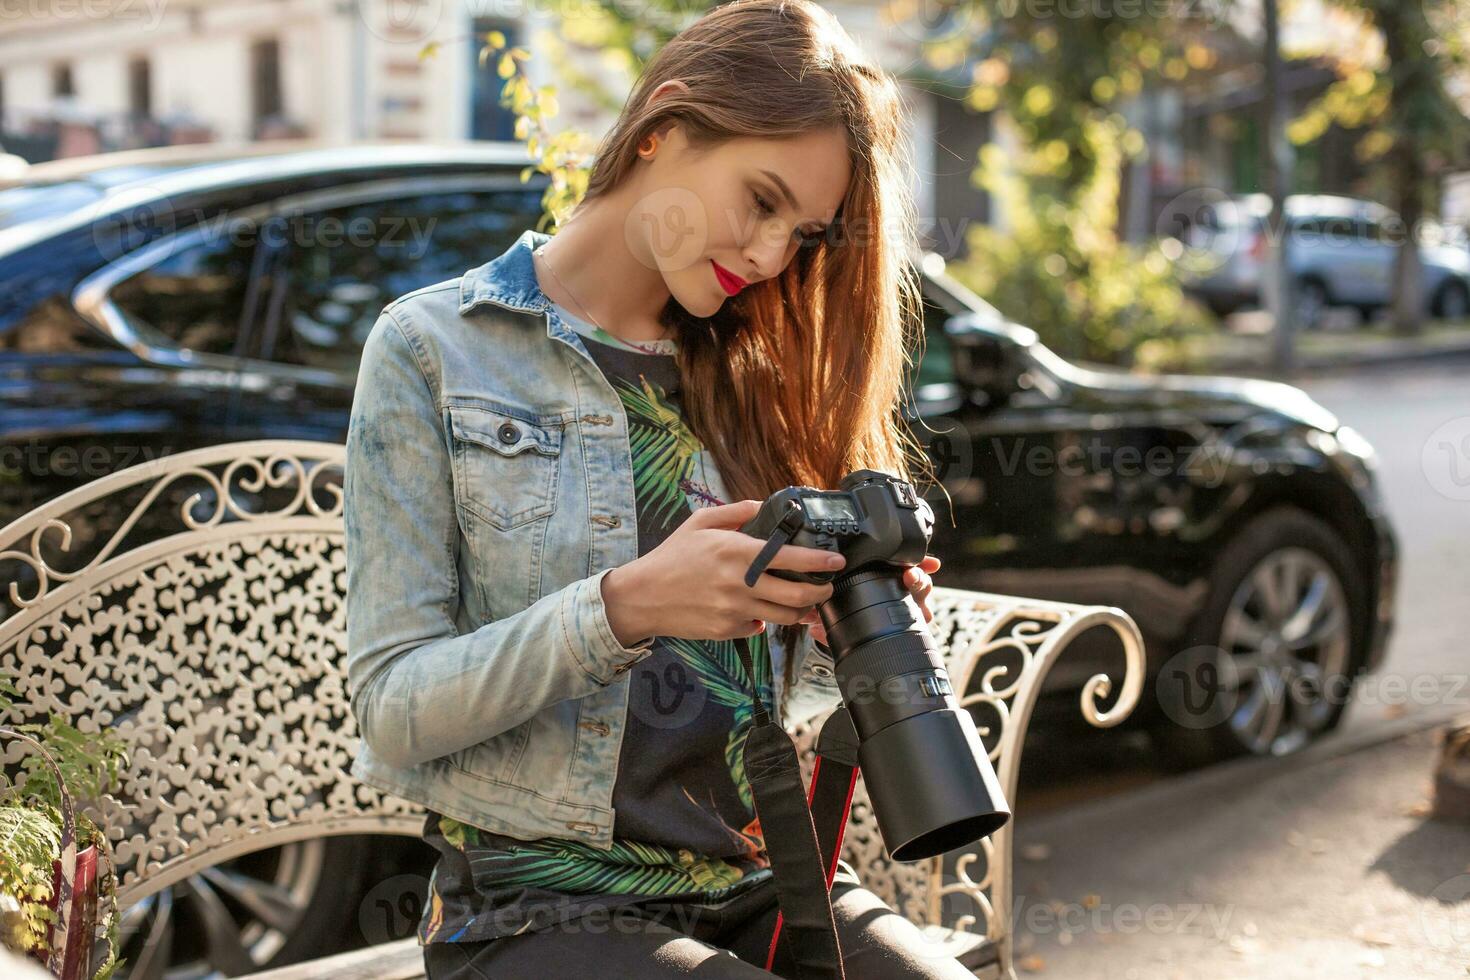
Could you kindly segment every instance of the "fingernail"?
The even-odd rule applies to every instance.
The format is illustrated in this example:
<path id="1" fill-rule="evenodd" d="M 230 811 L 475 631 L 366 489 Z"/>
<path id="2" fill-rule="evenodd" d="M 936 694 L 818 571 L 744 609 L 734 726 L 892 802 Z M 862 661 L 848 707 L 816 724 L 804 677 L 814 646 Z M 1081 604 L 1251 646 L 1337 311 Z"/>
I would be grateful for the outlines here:
<path id="1" fill-rule="evenodd" d="M 841 568 L 845 563 L 845 557 L 839 554 L 834 554 L 828 557 L 827 564 L 829 568 Z"/>

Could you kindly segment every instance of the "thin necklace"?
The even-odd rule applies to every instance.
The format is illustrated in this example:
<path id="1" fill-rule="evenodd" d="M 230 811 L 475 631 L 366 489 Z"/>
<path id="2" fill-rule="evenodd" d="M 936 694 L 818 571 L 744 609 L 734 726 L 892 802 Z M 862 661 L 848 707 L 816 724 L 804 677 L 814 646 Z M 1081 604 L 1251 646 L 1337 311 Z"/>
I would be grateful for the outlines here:
<path id="1" fill-rule="evenodd" d="M 560 279 L 551 265 L 546 250 L 545 243 L 534 252 L 542 257 L 543 263 L 554 279 L 567 293 L 592 323 L 607 334 L 616 337 L 612 332 L 607 330 L 596 318 L 591 315 L 590 310 L 586 306 Z M 657 338 L 654 342 L 672 339 L 667 333 L 664 337 Z M 623 341 L 627 343 L 649 343 L 649 341 Z"/>

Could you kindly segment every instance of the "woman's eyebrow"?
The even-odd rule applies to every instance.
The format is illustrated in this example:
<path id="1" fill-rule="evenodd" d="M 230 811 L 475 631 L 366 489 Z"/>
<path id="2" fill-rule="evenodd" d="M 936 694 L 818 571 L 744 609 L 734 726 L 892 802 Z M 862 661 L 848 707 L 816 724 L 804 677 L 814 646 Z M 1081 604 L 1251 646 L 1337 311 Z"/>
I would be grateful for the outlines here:
<path id="1" fill-rule="evenodd" d="M 789 187 L 779 174 L 767 169 L 762 169 L 761 173 L 767 176 L 778 188 L 792 208 L 798 212 L 802 210 Z M 818 225 L 817 231 L 825 230 L 826 225 Z"/>

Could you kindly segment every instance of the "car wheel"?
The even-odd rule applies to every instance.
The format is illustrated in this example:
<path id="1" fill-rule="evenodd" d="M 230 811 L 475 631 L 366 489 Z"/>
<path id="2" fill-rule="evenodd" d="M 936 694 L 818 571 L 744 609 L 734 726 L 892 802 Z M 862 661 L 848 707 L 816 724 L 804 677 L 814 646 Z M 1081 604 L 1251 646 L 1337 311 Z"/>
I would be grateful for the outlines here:
<path id="1" fill-rule="evenodd" d="M 1304 279 L 1297 283 L 1294 290 L 1294 312 L 1297 327 L 1307 330 L 1315 330 L 1320 326 L 1329 305 L 1329 300 L 1325 285 L 1316 279 Z"/>
<path id="2" fill-rule="evenodd" d="M 1242 754 L 1281 756 L 1296 752 L 1338 724 L 1359 670 L 1356 653 L 1365 623 L 1365 581 L 1347 545 L 1327 523 L 1294 507 L 1273 509 L 1255 519 L 1224 548 L 1213 572 L 1206 602 L 1189 635 L 1189 648 L 1180 658 L 1212 661 L 1203 686 L 1210 697 L 1207 708 L 1190 715 L 1163 705 L 1163 714 L 1153 731 L 1155 745 L 1168 769 L 1184 770 Z M 1168 688 L 1160 684 L 1161 701 Z"/>
<path id="3" fill-rule="evenodd" d="M 1452 280 L 1447 282 L 1439 289 L 1432 307 L 1435 314 L 1444 319 L 1463 319 L 1470 315 L 1470 291 L 1463 282 Z"/>
<path id="4" fill-rule="evenodd" d="M 337 952 L 358 914 L 364 874 L 373 856 L 368 836 L 335 836 L 290 843 L 253 852 L 205 869 L 123 910 L 119 918 L 120 958 L 126 961 L 117 974 L 130 980 L 180 980 L 241 975 Z"/>

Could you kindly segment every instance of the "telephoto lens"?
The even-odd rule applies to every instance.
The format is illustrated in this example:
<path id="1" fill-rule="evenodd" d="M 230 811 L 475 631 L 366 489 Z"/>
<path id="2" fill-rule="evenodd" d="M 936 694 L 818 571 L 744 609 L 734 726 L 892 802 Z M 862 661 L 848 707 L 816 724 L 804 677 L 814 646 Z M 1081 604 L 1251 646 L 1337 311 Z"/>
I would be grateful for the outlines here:
<path id="1" fill-rule="evenodd" d="M 929 858 L 982 839 L 1004 826 L 1011 812 L 969 711 L 960 706 L 923 613 L 902 581 L 903 573 L 926 555 L 933 526 L 932 510 L 907 482 L 880 471 L 857 470 L 844 477 L 837 492 L 795 486 L 774 493 L 744 531 L 769 541 L 746 577 L 751 584 L 782 541 L 839 551 L 849 559 L 845 570 L 834 577 L 772 569 L 772 574 L 796 580 L 833 582 L 833 595 L 818 607 L 833 655 L 838 685 L 858 740 L 858 762 L 886 848 L 894 861 L 910 862 Z"/>
<path id="2" fill-rule="evenodd" d="M 958 704 L 936 643 L 910 593 L 903 585 L 901 568 L 860 571 L 836 579 L 833 596 L 820 610 L 834 657 L 838 685 L 859 739 L 859 763 L 879 828 L 892 859 L 904 862 L 921 860 L 970 844 L 1002 828 L 1011 813 L 970 713 Z"/>

